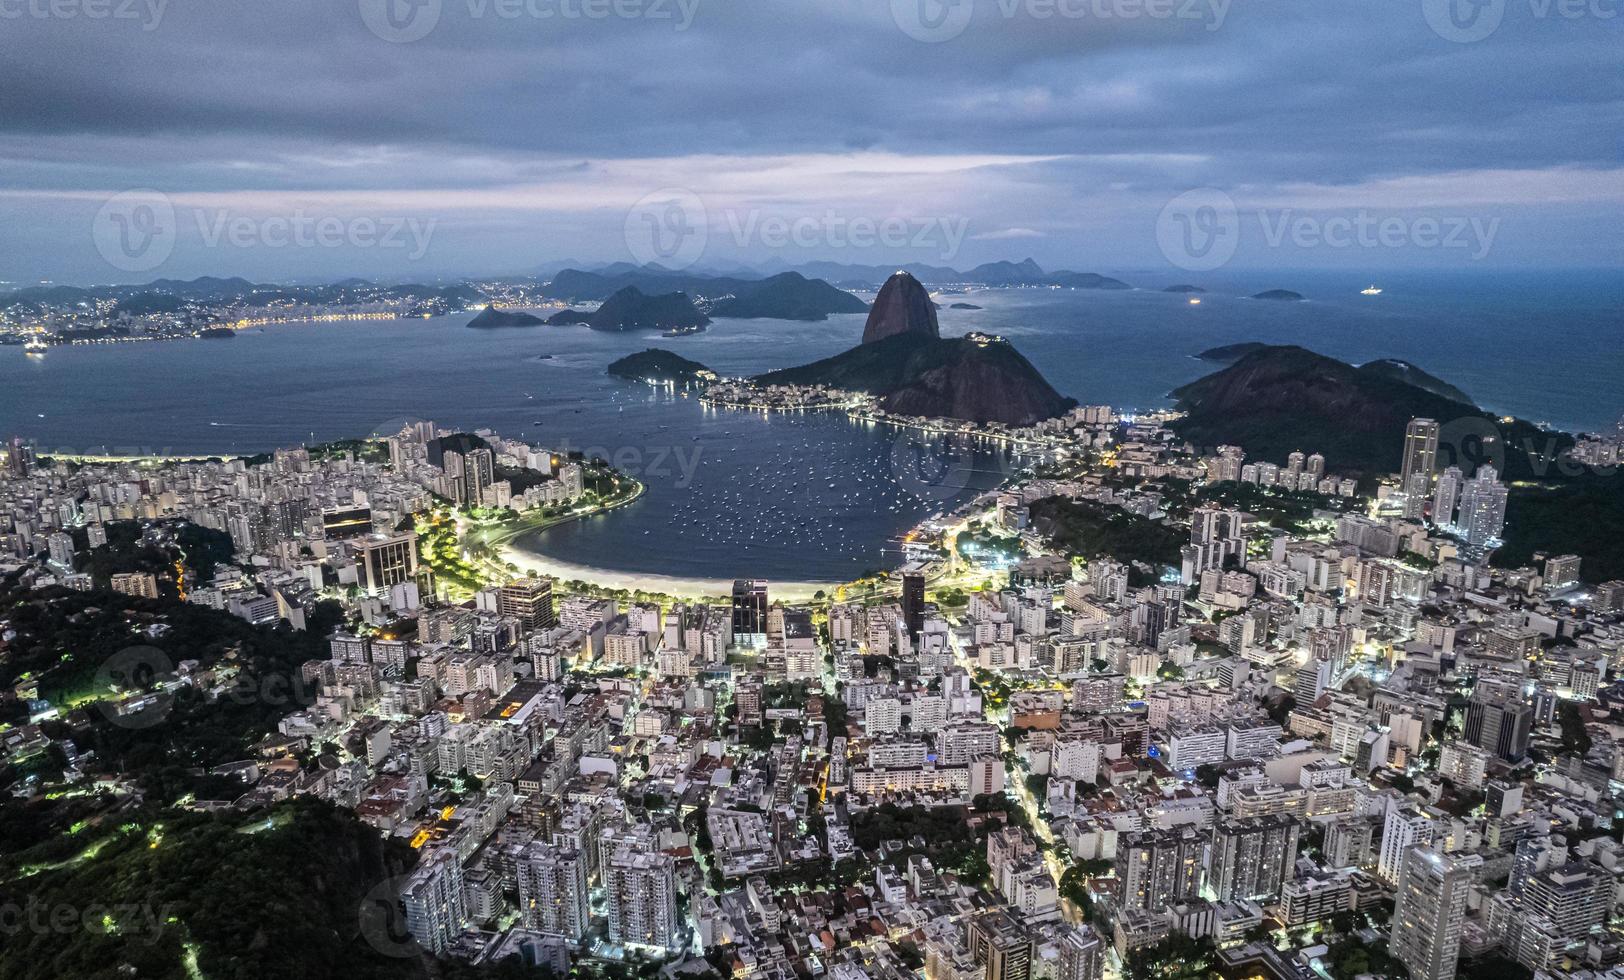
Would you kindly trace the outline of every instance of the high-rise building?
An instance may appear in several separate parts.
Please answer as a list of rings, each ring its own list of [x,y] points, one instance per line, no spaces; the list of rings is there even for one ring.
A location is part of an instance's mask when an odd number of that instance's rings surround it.
[[[1119,843],[1116,860],[1116,874],[1120,881],[1119,906],[1124,909],[1165,909],[1176,901],[1197,896],[1201,885],[1206,836],[1189,827],[1125,835]]]
[[[1462,489],[1465,481],[1462,471],[1457,467],[1452,466],[1445,469],[1438,477],[1433,494],[1431,519],[1435,525],[1452,525]]]
[[[665,854],[639,851],[623,846],[603,868],[603,883],[607,898],[610,941],[625,945],[670,950],[679,949],[682,941],[678,929],[676,879],[673,859]]]
[[[74,558],[75,548],[73,539],[71,534],[59,531],[51,534],[46,538],[49,562],[59,570],[70,572],[74,570]]]
[[[733,642],[738,645],[758,648],[764,645],[766,640],[768,611],[768,595],[767,582],[760,580],[735,580],[732,593],[732,612]]]
[[[445,953],[465,927],[468,920],[464,894],[464,876],[460,861],[454,849],[444,848],[426,854],[402,891],[401,896],[407,929],[421,949],[436,955]]]
[[[1078,925],[1068,929],[1060,943],[1059,967],[1054,980],[1100,980],[1103,970],[1104,954],[1104,944],[1100,936],[1087,925]]]
[[[1401,470],[1401,487],[1405,495],[1404,514],[1406,518],[1417,519],[1423,516],[1430,491],[1437,461],[1440,427],[1433,419],[1415,418],[1407,424]]]
[[[985,967],[985,980],[1029,980],[1032,970],[1032,945],[1030,936],[1020,922],[1003,909],[986,909],[970,919],[968,928],[972,958]]]
[[[1281,814],[1221,821],[1214,828],[1212,855],[1209,872],[1212,888],[1220,901],[1255,900],[1273,901],[1279,897],[1283,885],[1291,880],[1297,855],[1300,827],[1297,819]]]
[[[525,630],[547,629],[557,625],[558,621],[554,611],[552,589],[552,580],[544,577],[533,576],[513,580],[499,589],[497,599],[498,614],[519,620]]]
[[[1476,746],[1508,761],[1520,761],[1526,754],[1532,735],[1534,710],[1517,686],[1483,681],[1475,685],[1468,707],[1465,726],[1467,740]]]
[[[1574,587],[1580,583],[1580,572],[1582,561],[1580,556],[1568,554],[1549,557],[1545,564],[1545,587],[1554,591]]]
[[[1408,968],[1411,980],[1450,980],[1455,974],[1468,892],[1483,858],[1476,855],[1448,856],[1427,848],[1415,847],[1405,857],[1402,875],[1397,884],[1396,905],[1390,933],[1390,948],[1393,955]]]
[[[415,534],[407,532],[394,535],[374,534],[352,542],[355,552],[359,587],[365,592],[375,595],[386,593],[393,586],[415,580],[418,572],[417,538]]]
[[[1378,864],[1378,875],[1389,882],[1395,883],[1399,881],[1407,855],[1413,848],[1430,844],[1436,831],[1433,819],[1410,808],[1395,804],[1390,806],[1386,815]]]
[[[533,842],[525,847],[516,869],[521,914],[526,928],[563,936],[571,942],[579,941],[590,925],[590,909],[586,860],[580,851],[573,847]]]
[[[150,573],[132,573],[112,574],[110,581],[110,589],[114,592],[146,598],[159,598],[159,592],[156,577]]]
[[[925,575],[917,572],[905,572],[902,576],[902,608],[904,621],[911,639],[917,641],[923,628],[925,599]]]
[[[325,509],[322,514],[323,536],[329,540],[341,540],[357,538],[370,534],[373,530],[372,508],[351,506]],[[302,523],[304,515],[301,505],[296,518],[291,514],[278,515],[277,524],[287,526],[284,536],[291,537]],[[288,503],[304,503],[301,501],[289,501]]]
[[[7,468],[10,475],[15,478],[20,479],[27,477],[33,460],[32,451],[26,442],[19,436],[14,436],[10,441],[7,448]]]
[[[1498,540],[1503,530],[1509,490],[1497,481],[1498,475],[1493,467],[1485,465],[1479,468],[1474,477],[1463,485],[1456,524],[1469,544],[1484,545]]]

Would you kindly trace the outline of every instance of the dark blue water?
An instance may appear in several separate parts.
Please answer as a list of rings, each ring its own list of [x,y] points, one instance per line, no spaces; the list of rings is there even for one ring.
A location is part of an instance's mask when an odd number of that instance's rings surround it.
[[[703,335],[679,339],[610,337],[579,328],[472,332],[461,318],[284,326],[222,340],[57,348],[41,360],[26,359],[18,348],[0,348],[0,434],[21,434],[48,448],[134,452],[247,452],[394,430],[402,419],[427,418],[461,428],[487,427],[546,446],[591,449],[642,475],[650,492],[632,508],[547,533],[538,548],[563,561],[630,571],[710,578],[836,579],[896,560],[895,535],[952,500],[952,490],[996,482],[1005,464],[990,452],[942,452],[896,431],[855,425],[838,416],[714,412],[687,398],[607,378],[608,362],[642,346],[665,346],[727,374],[753,373],[831,355],[857,342],[863,318],[848,315],[819,324],[722,320]],[[1064,392],[1084,402],[1143,408],[1162,406],[1166,392],[1213,369],[1190,356],[1207,347],[1250,340],[1292,342],[1356,362],[1387,356],[1409,360],[1470,392],[1483,406],[1575,430],[1609,427],[1624,410],[1624,280],[1612,273],[1346,275],[1295,272],[1225,281],[1206,276],[1193,281],[1210,289],[1199,307],[1153,289],[1130,292],[981,291],[961,298],[985,309],[941,312],[944,333],[981,329],[1006,335]],[[1275,286],[1309,295],[1307,303],[1270,303],[1240,297]],[[1123,278],[1155,288],[1176,280],[1126,273]],[[1387,290],[1377,298],[1358,295],[1373,280]]]

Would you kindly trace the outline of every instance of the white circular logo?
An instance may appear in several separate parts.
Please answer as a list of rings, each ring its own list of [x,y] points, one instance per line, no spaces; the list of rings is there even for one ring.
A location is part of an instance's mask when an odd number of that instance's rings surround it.
[[[890,468],[897,483],[907,492],[923,501],[937,502],[952,499],[968,489],[974,476],[976,459],[974,445],[960,436],[924,437],[904,429],[893,442],[889,457]]]
[[[364,895],[358,909],[359,932],[368,945],[382,955],[393,958],[415,958],[422,952],[408,928],[400,895],[411,880],[411,875],[400,875],[380,881]]]
[[[1472,43],[1486,39],[1500,27],[1506,11],[1506,0],[1422,0],[1423,14],[1431,29],[1443,39],[1455,43]]]
[[[683,188],[666,188],[647,195],[636,202],[627,213],[624,228],[625,241],[632,256],[639,265],[656,264],[675,271],[696,264],[708,245],[708,220],[703,201],[693,192]]]
[[[1451,466],[1458,467],[1468,479],[1483,465],[1492,466],[1498,474],[1505,475],[1509,456],[1507,441],[1500,427],[1486,416],[1468,415],[1449,421],[1440,427],[1436,465],[1440,471]]]
[[[1156,235],[1161,252],[1172,264],[1188,271],[1210,271],[1226,265],[1238,249],[1240,234],[1239,214],[1234,200],[1225,192],[1212,188],[1199,188],[1174,197],[1162,210],[1157,218]]]
[[[117,727],[140,730],[157,725],[167,718],[173,706],[171,695],[158,689],[161,678],[174,672],[173,663],[161,649],[149,646],[124,647],[102,664],[94,675],[93,684],[95,691],[117,697],[117,701],[99,700],[98,706],[105,717]]]
[[[392,43],[409,43],[422,39],[436,27],[442,13],[442,0],[358,0],[361,17],[370,31],[382,40]]]
[[[155,269],[167,260],[175,247],[177,225],[175,208],[167,195],[151,189],[137,189],[123,192],[112,197],[100,208],[93,221],[93,240],[98,251],[109,264],[122,271],[136,273]]]
[[[930,43],[941,43],[957,37],[969,26],[974,12],[974,0],[891,0],[891,10],[894,21],[902,31],[915,40]]]

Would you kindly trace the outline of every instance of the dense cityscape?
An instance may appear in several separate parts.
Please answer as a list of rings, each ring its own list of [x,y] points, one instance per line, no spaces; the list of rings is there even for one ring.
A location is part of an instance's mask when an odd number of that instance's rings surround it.
[[[1359,975],[1608,974],[1624,951],[1609,928],[1624,864],[1615,807],[1624,761],[1608,733],[1624,582],[1588,583],[1580,557],[1548,553],[1530,567],[1489,567],[1506,518],[1507,489],[1492,466],[1440,466],[1439,421],[1414,418],[1403,435],[1401,471],[1367,485],[1330,473],[1321,453],[1252,461],[1236,446],[1203,456],[1165,427],[1176,415],[1136,419],[1093,405],[1015,434],[1044,452],[1015,479],[913,529],[903,567],[799,601],[777,599],[774,583],[741,578],[726,595],[662,595],[521,574],[497,531],[582,518],[636,497],[636,484],[601,461],[421,422],[381,439],[198,461],[53,459],[14,439],[5,470],[4,749],[10,800],[34,825],[5,858],[8,890],[93,867],[134,840],[158,848],[204,815],[245,832],[308,820],[317,802],[393,849],[391,869],[348,914],[349,956],[421,958],[451,965],[520,964],[563,974],[972,980],[1082,980],[1203,975],[1348,980]],[[113,911],[99,934],[110,950],[132,926]],[[174,918],[152,942],[200,943]],[[809,402],[844,412],[849,398]]]

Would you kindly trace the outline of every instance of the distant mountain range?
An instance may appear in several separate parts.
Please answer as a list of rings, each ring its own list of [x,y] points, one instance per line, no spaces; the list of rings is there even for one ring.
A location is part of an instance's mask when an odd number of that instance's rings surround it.
[[[897,266],[860,265],[829,262],[815,262],[796,265],[794,269],[807,276],[821,278],[840,286],[872,288],[884,282],[896,271],[907,272],[923,283],[936,286],[975,285],[995,287],[1045,286],[1082,289],[1130,289],[1130,284],[1108,276],[1063,270],[1046,271],[1030,257],[1019,262],[1002,261],[987,263],[962,271],[950,267],[913,263]],[[786,263],[768,263],[765,269],[772,270],[790,268]]]
[[[159,279],[143,285],[116,285],[92,287],[53,286],[31,287],[0,295],[0,309],[30,313],[113,300],[116,312],[135,316],[182,311],[192,304],[231,304],[253,309],[290,304],[327,305],[357,305],[384,300],[418,303],[423,313],[445,313],[472,309],[487,302],[483,292],[466,282],[449,285],[400,284],[383,285],[352,278],[326,284],[304,285],[254,283],[242,278],[203,277],[192,280]]]

